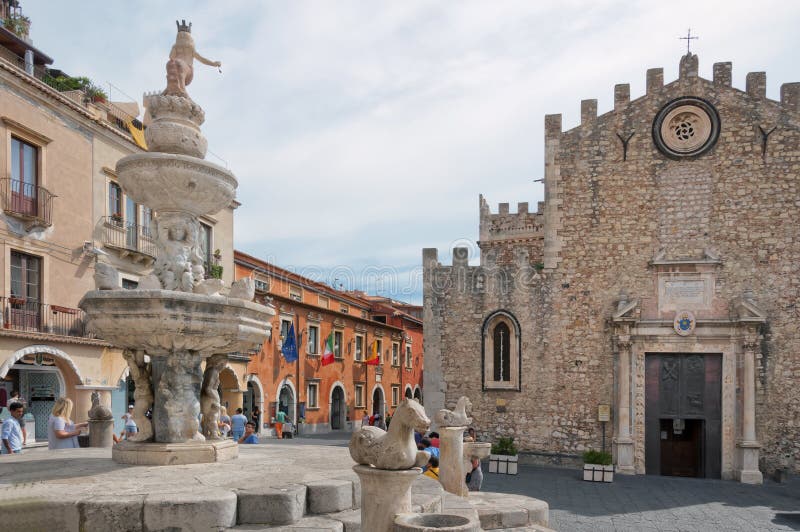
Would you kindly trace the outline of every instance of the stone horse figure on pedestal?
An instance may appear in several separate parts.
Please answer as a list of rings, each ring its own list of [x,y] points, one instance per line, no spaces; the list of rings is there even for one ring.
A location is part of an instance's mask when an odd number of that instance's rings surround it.
[[[452,411],[445,409],[440,409],[434,416],[434,420],[438,427],[450,427],[467,426],[472,423],[472,418],[467,416],[467,410],[471,410],[472,404],[466,396],[461,396],[457,402],[456,408]]]
[[[393,417],[388,432],[373,426],[361,427],[359,431],[353,434],[349,446],[351,456],[356,463],[364,465],[371,465],[378,469],[395,470],[409,469],[413,467],[421,467],[427,464],[430,457],[429,453],[417,449],[413,434],[413,430],[426,431],[430,425],[430,420],[426,415],[422,406],[414,400],[405,399],[398,407]]]

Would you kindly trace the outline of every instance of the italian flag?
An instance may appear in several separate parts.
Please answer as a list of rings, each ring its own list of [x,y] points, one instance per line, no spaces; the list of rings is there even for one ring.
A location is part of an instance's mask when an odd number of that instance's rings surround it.
[[[377,341],[373,341],[368,358],[364,361],[368,365],[379,365],[379,356],[377,346]]]
[[[334,334],[332,331],[326,341],[324,350],[321,361],[322,365],[323,366],[331,364],[334,362]]]

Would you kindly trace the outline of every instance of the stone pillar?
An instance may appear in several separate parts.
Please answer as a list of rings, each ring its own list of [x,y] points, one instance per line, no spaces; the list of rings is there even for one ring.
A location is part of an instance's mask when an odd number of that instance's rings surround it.
[[[188,351],[177,351],[164,356],[152,356],[152,377],[154,394],[153,427],[156,443],[181,443],[193,440],[205,440],[199,431],[199,415],[200,411],[199,394],[202,381],[201,356]]]
[[[114,419],[89,419],[89,447],[102,447],[111,448],[114,443],[113,439],[114,431]]]
[[[394,519],[397,514],[412,512],[410,488],[412,483],[421,474],[421,468],[416,467],[404,470],[385,470],[363,465],[357,465],[352,468],[360,479],[361,489],[361,530],[373,532],[390,532],[394,530]]]
[[[614,440],[616,460],[616,472],[623,474],[635,474],[634,465],[634,443],[631,437],[630,425],[631,365],[631,343],[629,335],[620,335],[617,339],[617,345],[619,365],[618,380],[618,392],[616,414],[616,436]]]
[[[440,435],[440,461],[439,480],[446,491],[462,497],[468,496],[468,492],[465,483],[465,475],[463,459],[464,452],[463,447],[463,434],[467,427],[439,427]]]
[[[744,350],[743,357],[742,394],[743,398],[742,427],[742,438],[737,445],[739,449],[739,465],[741,469],[736,473],[741,483],[759,484],[763,483],[763,476],[758,467],[760,445],[756,438],[755,423],[755,350],[757,346],[757,336],[748,336],[743,343]]]

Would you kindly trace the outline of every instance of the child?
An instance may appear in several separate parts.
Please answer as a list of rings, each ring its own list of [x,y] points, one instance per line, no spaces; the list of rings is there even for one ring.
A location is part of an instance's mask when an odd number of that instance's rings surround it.
[[[258,444],[259,442],[258,437],[255,433],[255,423],[251,422],[247,422],[245,426],[245,431],[243,435],[238,439],[238,444]]]
[[[424,475],[435,480],[439,480],[439,460],[436,456],[431,456],[427,465]]]

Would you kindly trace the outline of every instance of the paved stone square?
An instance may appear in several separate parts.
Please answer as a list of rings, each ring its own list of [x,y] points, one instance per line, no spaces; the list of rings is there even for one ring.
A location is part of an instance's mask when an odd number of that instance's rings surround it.
[[[745,485],[731,481],[696,479],[640,475],[634,476],[615,475],[614,483],[606,484],[585,482],[581,480],[581,472],[574,469],[521,465],[517,477],[485,473],[483,488],[489,491],[522,494],[543,500],[550,504],[550,528],[565,532],[593,531],[668,532],[699,531],[705,532],[726,531],[773,531],[800,530],[800,478],[792,478],[785,485],[767,481],[761,486]]]

